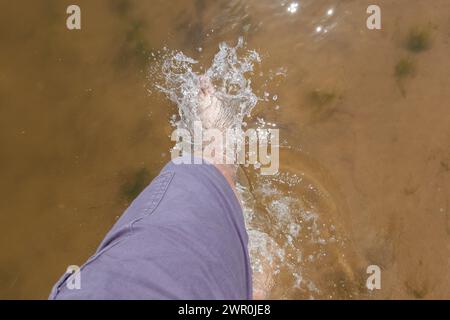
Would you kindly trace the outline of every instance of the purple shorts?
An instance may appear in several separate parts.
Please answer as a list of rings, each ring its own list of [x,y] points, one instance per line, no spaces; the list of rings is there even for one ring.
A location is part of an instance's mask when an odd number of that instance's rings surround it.
[[[252,299],[251,271],[247,247],[248,239],[241,207],[233,191],[222,174],[214,166],[207,164],[184,164],[176,165],[171,161],[152,182],[133,202],[106,236],[96,252],[80,269],[80,285],[78,289],[67,285],[68,274],[64,275],[53,288],[50,299]]]

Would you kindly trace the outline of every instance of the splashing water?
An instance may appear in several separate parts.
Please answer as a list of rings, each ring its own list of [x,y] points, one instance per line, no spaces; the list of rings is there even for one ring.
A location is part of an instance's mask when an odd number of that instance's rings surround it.
[[[238,187],[249,237],[249,250],[252,262],[254,291],[258,298],[280,299],[351,298],[360,294],[359,283],[362,283],[355,274],[354,257],[339,220],[339,210],[333,198],[323,186],[309,175],[289,166],[282,166],[281,172],[275,176],[262,176],[253,172],[245,174],[243,169],[242,174],[248,176],[238,179],[246,182]],[[309,167],[308,172],[312,171]]]
[[[160,81],[156,84],[156,88],[167,96],[178,108],[180,119],[175,125],[179,128],[192,130],[194,121],[201,121],[204,126],[219,128],[241,128],[245,116],[250,116],[252,110],[258,102],[258,98],[253,92],[250,79],[246,76],[252,72],[255,64],[261,61],[259,54],[252,50],[247,50],[240,56],[239,51],[244,48],[243,38],[239,38],[237,45],[233,47],[221,42],[219,51],[215,56],[211,66],[203,73],[196,72],[193,67],[199,62],[179,52],[172,52],[166,55],[162,64]],[[205,111],[204,105],[212,105],[217,107],[215,111],[220,113],[206,119],[202,116]],[[202,97],[210,100],[202,102]]]

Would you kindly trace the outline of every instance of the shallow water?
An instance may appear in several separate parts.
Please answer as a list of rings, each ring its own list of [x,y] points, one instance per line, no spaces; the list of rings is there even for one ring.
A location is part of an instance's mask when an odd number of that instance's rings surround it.
[[[235,43],[239,36],[245,37],[247,46],[261,54],[262,63],[254,73],[253,89],[259,97],[269,94],[269,101],[260,101],[252,111],[251,125],[258,125],[258,119],[275,124],[280,130],[283,151],[280,158],[281,176],[266,178],[246,169],[247,206],[253,206],[250,235],[255,255],[254,266],[258,271],[258,255],[269,249],[271,261],[259,261],[265,272],[276,276],[256,278],[271,288],[267,296],[280,298],[450,298],[450,215],[449,208],[450,176],[450,79],[450,22],[448,15],[450,4],[447,0],[417,0],[377,1],[382,9],[383,31],[369,31],[365,26],[367,2],[358,0],[326,1],[301,1],[295,13],[289,1],[126,1],[77,1],[82,9],[82,32],[71,32],[65,29],[65,3],[47,0],[32,3],[21,1],[0,3],[0,115],[1,147],[0,258],[0,298],[46,298],[52,285],[70,264],[81,264],[88,258],[125,207],[170,158],[170,118],[178,111],[163,95],[154,91],[147,74],[154,56],[158,59],[164,47],[180,51],[208,66],[221,42]],[[378,264],[382,270],[382,289],[371,292],[364,288],[368,264]],[[418,32],[425,40],[422,51],[410,40]]]

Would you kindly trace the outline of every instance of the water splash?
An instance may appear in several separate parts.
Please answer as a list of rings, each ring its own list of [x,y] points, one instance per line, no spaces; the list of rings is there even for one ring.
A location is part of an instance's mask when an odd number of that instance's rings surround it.
[[[237,189],[240,196],[249,237],[249,250],[252,262],[254,286],[259,297],[274,299],[284,298],[293,299],[311,299],[350,298],[360,295],[359,280],[354,273],[353,254],[345,236],[339,218],[339,209],[334,198],[319,181],[327,179],[315,180],[313,166],[304,171],[285,163],[278,174],[274,176],[262,176],[249,171],[242,171],[240,179],[246,182]],[[284,156],[293,158],[295,154],[285,152]],[[306,169],[306,160],[302,164]],[[299,163],[303,160],[298,158]]]
[[[215,117],[220,123],[214,121],[208,125],[223,128],[242,128],[243,118],[250,115],[252,110],[258,102],[258,98],[253,92],[249,75],[253,72],[255,63],[260,63],[261,59],[258,53],[253,50],[245,50],[243,38],[239,38],[236,46],[230,46],[224,42],[219,45],[219,51],[215,56],[210,67],[204,73],[195,70],[199,62],[178,51],[167,53],[163,59],[160,76],[156,84],[156,88],[167,96],[169,100],[177,105],[179,114],[179,121],[173,123],[176,127],[192,130],[194,121],[203,121],[202,112],[201,97],[205,90],[208,90],[208,99],[215,99],[220,106],[220,114]]]

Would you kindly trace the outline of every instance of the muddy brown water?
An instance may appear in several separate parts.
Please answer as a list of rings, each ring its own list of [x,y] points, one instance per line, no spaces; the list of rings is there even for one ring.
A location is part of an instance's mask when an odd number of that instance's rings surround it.
[[[208,65],[220,41],[235,42],[238,36],[244,36],[248,46],[262,54],[261,77],[255,76],[254,87],[277,96],[277,101],[260,102],[252,114],[278,125],[283,143],[292,149],[281,153],[281,169],[306,177],[294,187],[278,186],[281,190],[301,203],[303,209],[313,206],[330,228],[323,229],[329,240],[335,231],[345,242],[345,247],[331,242],[325,249],[328,257],[297,264],[303,282],[292,276],[292,269],[284,269],[272,280],[270,296],[278,298],[450,298],[450,59],[450,2],[446,0],[377,0],[382,10],[382,31],[370,31],[365,27],[366,9],[371,1],[349,0],[336,1],[303,0],[295,13],[288,12],[289,1],[184,1],[78,0],[82,13],[82,31],[68,31],[65,27],[67,1],[1,1],[0,6],[0,137],[1,141],[0,222],[0,298],[46,298],[53,284],[69,265],[83,263],[95,249],[107,231],[130,202],[169,160],[170,132],[169,118],[176,111],[161,94],[147,92],[151,80],[146,77],[151,55],[164,47],[180,50]],[[283,242],[264,220],[271,205],[262,193],[264,180],[250,173],[248,178],[262,213],[257,223],[279,242]],[[368,264],[379,265],[382,271],[382,289],[370,293],[364,286]],[[320,249],[303,234],[295,240],[307,256]],[[275,271],[269,265],[265,273]]]

